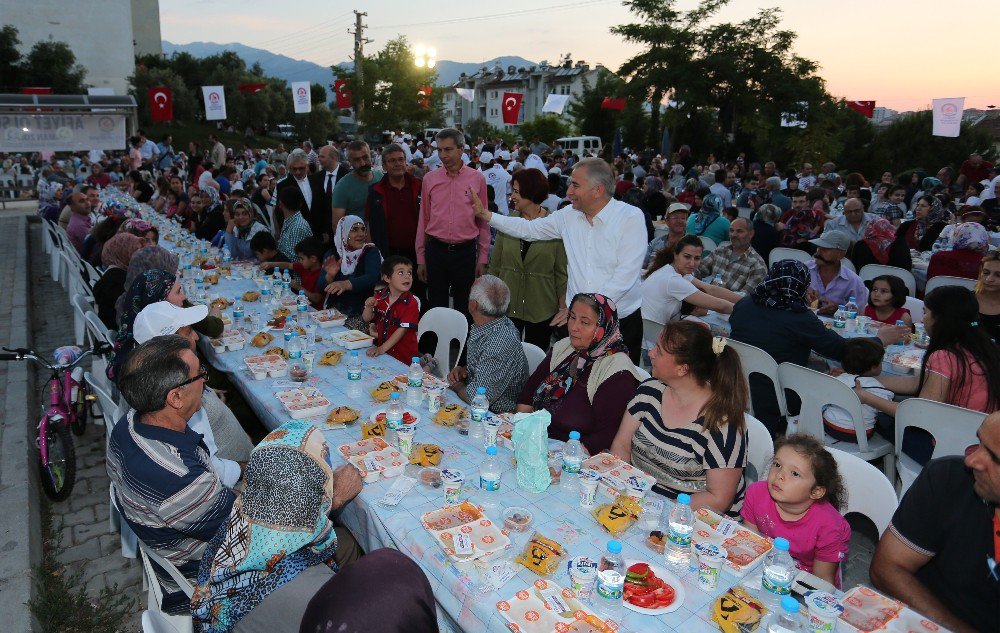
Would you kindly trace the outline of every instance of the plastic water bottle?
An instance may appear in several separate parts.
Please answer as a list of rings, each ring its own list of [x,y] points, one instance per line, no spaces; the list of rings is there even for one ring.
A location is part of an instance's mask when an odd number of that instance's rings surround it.
[[[664,553],[666,566],[679,573],[687,573],[691,559],[691,537],[694,527],[694,514],[690,506],[690,495],[682,493],[678,495],[676,502],[670,512],[668,519],[668,529]]]
[[[282,285],[286,293],[289,293],[291,291],[290,286],[291,281],[291,277],[288,271],[289,270],[285,270],[281,277]]]
[[[390,397],[386,412],[386,419],[387,429],[395,431],[402,424],[403,412],[403,407],[398,392],[393,392]]]
[[[771,603],[772,607],[780,603],[782,597],[789,596],[793,580],[797,572],[794,561],[789,553],[789,543],[787,539],[780,537],[774,539],[773,549],[765,556],[762,578],[763,598]]]
[[[583,449],[580,439],[580,433],[572,430],[569,434],[569,440],[564,447],[563,451],[562,466],[562,472],[560,478],[560,488],[568,492],[575,493],[579,483],[578,479],[583,459]]]
[[[274,282],[279,283],[281,282],[281,273],[279,267],[274,267],[272,275],[272,278]]]
[[[774,611],[766,617],[761,630],[771,633],[798,633],[803,631],[799,614],[800,607],[798,602],[792,596],[784,596],[781,600],[780,605],[780,609]]]
[[[222,250],[222,261],[225,263],[230,263],[232,258],[231,257],[231,253],[228,247],[224,246]]]
[[[501,470],[499,458],[497,456],[497,447],[491,446],[486,449],[486,456],[480,466],[480,488],[484,491],[494,493],[499,492],[501,477]]]
[[[905,347],[907,341],[910,340],[908,336],[904,338],[901,338],[894,343],[894,347],[900,348]],[[904,326],[906,325],[905,321],[901,320],[897,320],[895,323],[896,326]]]
[[[289,360],[297,360],[301,358],[302,354],[302,343],[297,333],[293,331],[290,339],[286,345]]]
[[[943,247],[942,241],[940,238],[934,241],[931,249],[932,253],[936,253],[940,251]]]
[[[605,620],[620,624],[622,620],[623,606],[623,592],[626,570],[624,560],[621,555],[622,549],[622,543],[616,540],[609,540],[606,552],[602,557],[598,566],[596,585],[592,604],[598,616]]]
[[[468,438],[476,443],[481,443],[485,438],[485,430],[483,425],[489,411],[489,402],[486,396],[486,391],[485,387],[478,387],[471,403],[471,416]]]
[[[299,290],[298,295],[296,299],[297,306],[297,310],[300,314],[304,314],[308,312],[309,306],[309,301],[306,295],[304,290]]]
[[[357,351],[353,350],[349,354],[346,366],[348,383],[348,396],[352,398],[357,398],[361,396],[362,368],[362,360]]]
[[[233,303],[233,325],[237,327],[237,321],[243,319],[245,311],[243,303],[240,297],[236,296]]]
[[[712,280],[711,285],[719,287],[725,287],[724,284],[721,273],[717,273]]]
[[[293,322],[291,319],[286,319],[285,326],[283,330],[283,338],[286,346],[288,345],[292,338],[295,333]]]
[[[847,328],[854,329],[859,311],[858,305],[854,296],[850,296],[848,301],[844,307]]]
[[[414,407],[418,406],[422,399],[422,392],[423,370],[420,365],[419,357],[413,357],[408,370],[407,404]]]
[[[264,297],[270,297],[272,292],[272,279],[265,275],[262,279],[260,284],[261,294]]]
[[[834,315],[833,319],[833,325],[835,329],[845,329],[847,320],[846,317],[846,313],[844,305],[838,305],[838,308]]]

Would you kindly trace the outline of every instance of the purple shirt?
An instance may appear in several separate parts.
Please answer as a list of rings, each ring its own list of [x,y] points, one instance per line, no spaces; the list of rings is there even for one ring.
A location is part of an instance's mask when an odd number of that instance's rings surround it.
[[[70,241],[77,251],[82,255],[84,247],[84,241],[87,235],[92,228],[90,216],[76,213],[72,213],[66,230]]]
[[[425,253],[425,243],[428,236],[450,244],[457,244],[478,238],[477,262],[483,264],[487,263],[490,251],[490,224],[477,219],[468,192],[470,187],[477,192],[484,207],[488,205],[486,182],[482,173],[463,165],[455,175],[450,175],[444,167],[429,172],[422,180],[421,202],[415,244],[417,265],[426,264]]]
[[[859,307],[867,305],[868,290],[858,275],[842,264],[838,275],[832,279],[828,285],[824,285],[820,276],[817,263],[813,260],[805,264],[810,272],[810,287],[818,292],[820,297],[828,299],[839,305],[845,305],[848,301],[849,297],[853,296]]]

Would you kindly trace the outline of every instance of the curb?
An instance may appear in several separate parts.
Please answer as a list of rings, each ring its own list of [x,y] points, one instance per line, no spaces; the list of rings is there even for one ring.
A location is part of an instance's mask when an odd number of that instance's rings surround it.
[[[3,631],[28,633],[38,627],[26,602],[35,594],[33,566],[41,562],[40,489],[34,472],[37,468],[33,452],[34,418],[28,413],[34,410],[34,381],[29,363],[7,363],[6,399],[0,430],[0,506],[4,511],[0,516],[0,612],[3,616]],[[10,340],[0,342],[7,347],[30,347],[28,275],[30,266],[27,217],[19,217],[16,224],[17,240],[11,263],[15,268],[12,287],[0,290],[9,294],[11,306]]]

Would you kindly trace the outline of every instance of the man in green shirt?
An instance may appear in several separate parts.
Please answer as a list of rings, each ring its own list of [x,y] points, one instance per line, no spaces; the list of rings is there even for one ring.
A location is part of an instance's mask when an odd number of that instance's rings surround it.
[[[346,215],[356,215],[364,218],[369,186],[378,182],[382,179],[384,173],[380,170],[373,170],[370,149],[367,143],[362,140],[354,140],[348,146],[348,160],[353,170],[337,182],[334,188],[332,196],[332,226],[335,232],[339,220]]]

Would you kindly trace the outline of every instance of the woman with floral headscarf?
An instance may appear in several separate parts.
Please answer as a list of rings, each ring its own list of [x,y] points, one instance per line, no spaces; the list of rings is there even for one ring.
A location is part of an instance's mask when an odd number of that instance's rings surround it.
[[[145,271],[129,283],[118,304],[119,312],[118,329],[114,344],[114,351],[107,369],[108,378],[115,381],[128,356],[137,346],[132,330],[136,316],[147,306],[162,301],[167,301],[180,307],[186,299],[180,284],[173,273],[162,270],[153,269]]]
[[[217,189],[209,187],[200,191],[202,205],[200,211],[195,219],[195,226],[194,233],[199,239],[212,240],[220,231],[224,231],[226,227],[226,221],[223,214],[223,209],[220,199],[220,195]]]
[[[918,198],[914,208],[914,219],[902,223],[897,230],[897,239],[904,240],[908,248],[924,252],[930,251],[933,245],[947,224],[950,214],[939,198],[933,195],[925,194]]]
[[[863,230],[862,239],[854,243],[848,255],[856,270],[860,271],[865,265],[873,264],[888,265],[910,270],[912,266],[912,261],[909,249],[904,241],[896,239],[897,230],[886,218],[875,218],[866,224]]]
[[[687,225],[687,233],[693,235],[701,237],[703,236],[713,240],[717,245],[729,240],[729,220],[721,216],[724,204],[721,196],[711,193],[703,196],[700,209],[689,218]]]
[[[99,318],[109,330],[114,330],[117,326],[116,302],[124,292],[127,272],[131,259],[135,253],[146,244],[141,237],[127,233],[117,233],[104,244],[101,253],[101,259],[106,268],[104,273],[94,286],[93,291]]]
[[[349,215],[340,219],[337,225],[334,237],[336,256],[327,257],[323,265],[326,276],[325,281],[321,278],[317,288],[324,288],[327,295],[326,307],[334,307],[350,317],[360,316],[363,311],[365,300],[372,295],[375,285],[379,282],[382,257],[377,247],[369,241],[368,231],[363,219],[354,215]]]
[[[980,264],[983,256],[990,248],[989,234],[983,225],[973,222],[966,222],[955,226],[951,239],[952,250],[940,251],[932,255],[927,270],[927,280],[943,275],[978,280]]]
[[[517,412],[529,412],[545,409],[553,416],[548,429],[549,437],[566,441],[571,430],[581,433],[581,441],[591,454],[608,449],[616,433],[627,403],[633,394],[641,376],[631,361],[619,328],[619,321],[614,302],[603,295],[579,293],[573,298],[568,311],[568,337],[556,342],[546,357],[527,381],[518,399]]]

